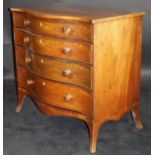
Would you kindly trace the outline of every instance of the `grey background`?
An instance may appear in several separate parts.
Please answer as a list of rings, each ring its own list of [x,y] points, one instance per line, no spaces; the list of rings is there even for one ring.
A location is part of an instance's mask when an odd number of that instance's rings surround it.
[[[8,9],[8,8],[13,7],[34,5],[41,4],[44,6],[49,4],[47,3],[56,2],[65,2],[78,5],[94,7],[107,8],[119,10],[136,11],[145,11],[146,15],[144,16],[143,29],[143,42],[142,49],[143,47],[142,60],[142,80],[144,79],[146,83],[146,81],[150,81],[150,74],[151,54],[151,47],[150,49],[151,43],[150,39],[151,37],[151,28],[150,30],[151,24],[151,18],[150,20],[151,13],[150,8],[151,10],[151,1],[149,0],[98,0],[29,0],[25,1],[17,0],[5,0],[3,5],[4,5],[4,33],[4,61],[4,79],[14,79],[14,75],[13,60],[12,53],[11,36],[10,19],[10,15]]]

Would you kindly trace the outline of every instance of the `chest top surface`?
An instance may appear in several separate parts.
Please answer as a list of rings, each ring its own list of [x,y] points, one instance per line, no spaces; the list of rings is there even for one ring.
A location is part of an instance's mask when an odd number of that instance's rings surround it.
[[[56,18],[63,19],[70,19],[83,21],[90,22],[94,22],[102,20],[107,20],[115,18],[120,18],[126,16],[131,16],[144,15],[144,12],[134,12],[113,10],[105,8],[101,8],[77,6],[71,4],[57,3],[50,3],[50,4],[43,6],[41,5],[40,7],[39,5],[26,7],[13,7],[9,10],[16,12],[27,13],[27,14],[45,18],[51,18],[58,19]]]

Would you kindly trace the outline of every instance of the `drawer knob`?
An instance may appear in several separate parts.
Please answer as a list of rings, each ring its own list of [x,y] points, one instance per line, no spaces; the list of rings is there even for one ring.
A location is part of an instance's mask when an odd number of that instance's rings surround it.
[[[43,22],[41,22],[39,23],[40,27],[43,27]]]
[[[42,65],[44,63],[44,59],[41,59],[40,62]]]
[[[41,45],[43,41],[42,40],[41,38],[39,41],[39,42]]]
[[[26,63],[30,63],[32,60],[30,57],[26,57],[25,60]]]
[[[64,47],[62,50],[64,54],[69,54],[71,52],[71,48],[69,47]]]
[[[42,85],[45,86],[45,82],[43,80]]]
[[[64,34],[70,34],[72,30],[70,27],[63,27],[63,30]]]
[[[30,42],[30,38],[28,37],[24,37],[23,41],[24,41],[25,44]]]
[[[26,26],[30,25],[30,20],[29,19],[25,19],[24,22],[25,27]]]
[[[72,100],[72,96],[69,94],[68,94],[64,96],[64,100],[67,102],[71,101]]]
[[[34,83],[34,81],[32,80],[27,80],[27,84],[30,85]]]
[[[63,71],[63,75],[67,77],[68,77],[72,75],[72,71],[69,69],[67,69]]]

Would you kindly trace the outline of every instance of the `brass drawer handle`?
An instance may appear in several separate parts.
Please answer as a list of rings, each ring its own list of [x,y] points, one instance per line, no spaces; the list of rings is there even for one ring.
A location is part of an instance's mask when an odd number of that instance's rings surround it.
[[[40,27],[43,27],[43,22],[41,22],[39,23]]]
[[[66,47],[62,48],[62,50],[64,54],[68,54],[71,53],[71,48],[69,47]]]
[[[30,25],[30,20],[29,19],[25,19],[24,22],[24,26],[26,26]]]
[[[72,95],[68,94],[64,96],[64,100],[67,102],[71,101],[72,99]]]
[[[69,69],[67,69],[63,71],[63,75],[67,77],[68,77],[72,75],[72,71]]]
[[[27,80],[27,84],[30,85],[31,85],[35,82],[32,80]]]
[[[46,83],[43,81],[42,84],[44,87]]]
[[[72,30],[70,27],[63,27],[63,30],[64,34],[70,34]]]
[[[44,63],[44,59],[41,59],[40,62],[42,65]]]
[[[28,37],[24,37],[23,41],[25,44],[30,42],[30,38]]]
[[[30,63],[32,60],[30,57],[26,57],[25,60],[26,63]]]
[[[41,40],[43,39],[39,39],[39,42],[41,45],[43,41]]]

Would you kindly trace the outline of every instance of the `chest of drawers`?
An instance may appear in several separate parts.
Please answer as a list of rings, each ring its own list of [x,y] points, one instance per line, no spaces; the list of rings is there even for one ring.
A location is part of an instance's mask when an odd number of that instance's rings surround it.
[[[95,10],[77,9],[76,7],[68,6],[66,7],[56,4],[44,9],[16,8],[10,8],[12,17],[16,73],[18,96],[18,102],[16,111],[20,112],[24,96],[29,96],[32,98],[39,110],[48,115],[74,117],[83,120],[88,125],[90,137],[90,150],[92,153],[96,151],[96,142],[100,126],[107,121],[120,119],[126,112],[132,112],[135,123],[138,128],[142,128],[139,112],[140,75],[141,55],[141,46],[142,22],[143,12],[118,12]]]

